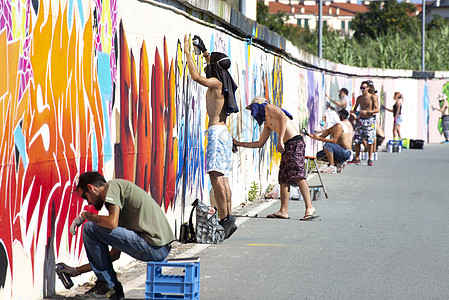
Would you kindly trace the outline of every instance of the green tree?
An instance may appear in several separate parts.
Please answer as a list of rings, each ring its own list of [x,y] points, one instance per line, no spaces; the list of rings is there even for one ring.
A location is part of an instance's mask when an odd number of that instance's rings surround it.
[[[358,27],[359,33],[358,38],[352,38],[341,34],[340,32],[323,28],[323,58],[338,63],[360,67],[371,67],[397,69],[419,70],[421,63],[421,41],[420,32],[421,20],[413,14],[414,8],[410,7],[410,3],[398,3],[394,0],[386,2],[382,9],[379,2],[372,3],[369,12],[357,16],[365,21],[363,30]],[[425,62],[427,71],[449,70],[449,47],[446,46],[449,39],[449,20],[437,16],[427,25],[426,34],[426,49]],[[285,13],[268,14],[268,9],[263,3],[259,1],[257,14],[259,23],[282,35],[298,47],[317,56],[317,47],[318,35],[317,31],[311,32],[300,27],[280,24],[288,19]],[[396,15],[397,9],[401,12]],[[382,24],[387,24],[384,29]]]
[[[364,37],[368,36],[374,39],[380,36],[388,34],[403,33],[418,34],[420,31],[420,24],[419,20],[415,15],[416,8],[412,3],[408,3],[404,1],[399,3],[395,0],[387,0],[389,1],[382,2],[378,1],[370,2],[368,12],[357,14],[352,23],[352,28],[354,31],[354,37],[360,40]]]

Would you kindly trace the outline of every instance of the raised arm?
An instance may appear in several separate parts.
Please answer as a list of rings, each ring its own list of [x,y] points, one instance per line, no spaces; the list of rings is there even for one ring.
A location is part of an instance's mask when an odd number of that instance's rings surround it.
[[[218,79],[214,78],[208,78],[201,76],[192,58],[191,52],[190,51],[190,47],[189,36],[186,34],[184,38],[184,53],[186,54],[186,58],[188,67],[192,80],[206,87],[207,87],[215,89],[221,89],[222,85],[222,84]],[[203,57],[205,54],[206,61],[209,62],[209,56],[208,51],[204,52]]]
[[[326,93],[326,97],[332,102],[338,106],[344,108],[346,108],[347,105],[347,101],[344,99],[342,99],[338,101],[339,100],[334,100],[327,94]]]

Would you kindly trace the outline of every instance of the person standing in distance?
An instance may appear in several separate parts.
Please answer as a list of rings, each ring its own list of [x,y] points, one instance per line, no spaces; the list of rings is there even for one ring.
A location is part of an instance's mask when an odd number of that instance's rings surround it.
[[[369,166],[373,166],[372,155],[374,149],[374,145],[376,137],[376,115],[379,111],[378,99],[373,86],[370,81],[363,81],[360,88],[362,92],[362,95],[358,96],[355,103],[353,111],[358,117],[355,128],[354,141],[356,145],[356,152],[354,160],[351,162],[360,165],[360,154],[361,144],[366,140],[369,157],[367,164]],[[360,111],[356,111],[358,107],[360,107]]]
[[[441,112],[442,117],[441,118],[442,131],[446,140],[441,143],[449,143],[449,115],[447,98],[446,94],[441,94],[438,96],[439,104],[440,108],[434,107],[432,104],[432,110],[436,110],[440,112]]]
[[[397,136],[401,141],[401,136],[400,129],[402,121],[402,113],[403,97],[401,93],[395,91],[394,96],[395,104],[394,104],[392,109],[390,109],[384,106],[383,108],[388,111],[393,113],[394,120],[393,129],[393,139],[396,139]]]

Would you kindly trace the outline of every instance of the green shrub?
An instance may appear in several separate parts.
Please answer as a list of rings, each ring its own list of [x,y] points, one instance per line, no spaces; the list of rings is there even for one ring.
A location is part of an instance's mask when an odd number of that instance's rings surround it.
[[[251,203],[252,202],[259,196],[260,190],[259,185],[255,182],[253,181],[250,187],[250,189],[248,193],[248,199]]]

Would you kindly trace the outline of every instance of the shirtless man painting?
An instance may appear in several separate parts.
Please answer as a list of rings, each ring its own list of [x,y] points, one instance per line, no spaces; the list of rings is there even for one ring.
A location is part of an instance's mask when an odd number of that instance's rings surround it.
[[[332,110],[328,110],[326,114],[326,119],[332,119],[334,120],[329,129],[325,129],[320,135],[316,134],[310,134],[309,137],[316,140],[324,142],[323,149],[317,153],[317,158],[326,157],[329,165],[323,172],[326,173],[338,173],[344,166],[344,162],[350,159],[352,152],[352,139],[353,131],[351,123],[348,120],[349,113],[346,109],[342,109],[337,113]],[[333,118],[327,117],[331,114],[335,114]]]
[[[366,140],[369,157],[367,164],[369,166],[373,166],[372,155],[374,148],[374,144],[376,137],[376,118],[375,114],[379,112],[379,107],[377,95],[374,93],[370,93],[369,90],[374,91],[374,86],[367,81],[363,81],[360,88],[362,92],[362,95],[358,96],[353,110],[354,113],[358,114],[358,118],[356,121],[354,141],[356,145],[356,152],[354,160],[352,162],[360,165],[360,145]],[[356,112],[358,107],[360,107],[360,111]]]
[[[301,220],[307,221],[316,218],[314,214],[316,210],[313,206],[311,201],[308,184],[306,180],[305,167],[305,144],[303,139],[291,120],[291,115],[287,112],[274,105],[268,103],[264,97],[256,97],[247,108],[260,126],[265,122],[264,127],[257,142],[241,142],[234,140],[234,145],[249,148],[262,148],[270,136],[272,131],[278,133],[278,139],[277,150],[282,153],[279,171],[279,178],[281,201],[281,207],[279,211],[266,217],[272,218],[289,219],[288,209],[288,205],[290,193],[290,184],[297,184],[305,202],[305,215]]]
[[[232,195],[228,179],[231,170],[232,138],[227,128],[226,123],[227,116],[231,113],[239,111],[235,101],[234,91],[238,88],[228,71],[231,63],[229,58],[225,54],[217,52],[208,53],[201,38],[196,36],[192,39],[197,51],[201,52],[207,63],[205,70],[206,77],[201,76],[194,63],[190,51],[189,35],[185,35],[184,42],[184,51],[186,55],[187,63],[192,80],[207,88],[206,97],[206,108],[209,121],[207,132],[208,142],[206,152],[206,171],[209,175],[215,198],[220,218],[220,224],[225,228],[225,238],[229,238],[236,230],[235,220],[235,216],[230,215],[231,211],[231,197]]]

